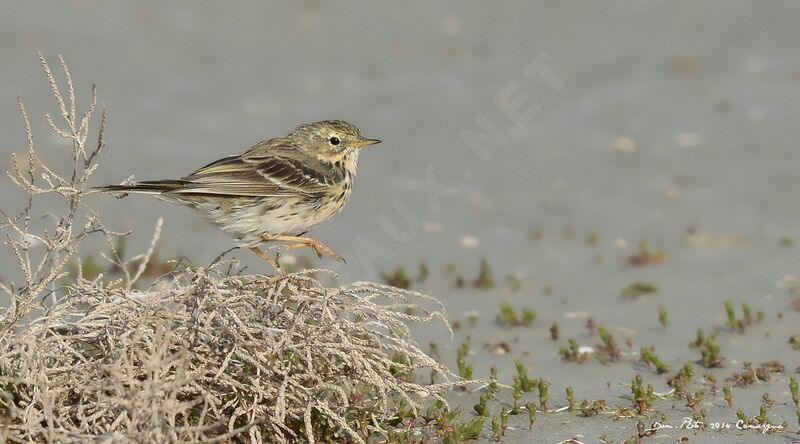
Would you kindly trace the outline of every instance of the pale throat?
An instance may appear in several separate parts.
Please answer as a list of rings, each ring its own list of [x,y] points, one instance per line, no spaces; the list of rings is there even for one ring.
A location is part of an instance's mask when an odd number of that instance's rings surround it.
[[[359,150],[353,150],[343,155],[318,155],[319,159],[333,165],[341,165],[350,176],[355,175],[358,167],[358,160]]]
[[[358,158],[359,152],[358,150],[354,150],[345,155],[343,161],[343,165],[346,171],[348,171],[351,175],[355,175],[357,171],[358,165]]]

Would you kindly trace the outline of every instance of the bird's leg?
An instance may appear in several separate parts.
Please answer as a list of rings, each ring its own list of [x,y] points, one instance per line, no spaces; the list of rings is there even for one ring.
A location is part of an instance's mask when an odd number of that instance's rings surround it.
[[[322,252],[339,261],[345,262],[343,257],[334,252],[330,247],[314,239],[306,237],[296,236],[271,235],[267,233],[262,233],[261,237],[263,241],[273,241],[292,242],[293,244],[286,246],[286,250],[292,250],[306,247],[310,247],[318,257],[322,258]]]
[[[293,250],[307,247],[311,248],[318,257],[322,259],[322,252],[338,261],[342,262],[346,262],[344,258],[338,254],[328,246],[321,242],[311,238],[302,238],[301,236],[302,241],[295,241],[298,243],[290,244],[285,247],[286,250]]]
[[[322,252],[335,259],[342,262],[346,263],[345,259],[341,256],[334,252],[331,248],[320,242],[316,241],[312,239],[313,243],[297,243],[288,245],[284,247],[287,251],[292,250],[303,248],[311,248],[318,257],[322,259]]]
[[[280,267],[276,260],[273,259],[265,253],[257,246],[254,245],[249,247],[250,250],[257,255],[271,266],[281,275],[285,275],[287,272],[280,268]]]

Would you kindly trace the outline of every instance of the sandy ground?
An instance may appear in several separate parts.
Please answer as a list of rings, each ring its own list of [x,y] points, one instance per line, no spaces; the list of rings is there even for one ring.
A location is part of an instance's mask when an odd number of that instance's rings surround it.
[[[442,299],[452,320],[462,323],[451,342],[441,330],[419,329],[420,342],[438,341],[444,358],[455,368],[455,349],[470,336],[475,377],[488,377],[490,365],[497,365],[501,381],[510,382],[515,358],[523,360],[531,375],[551,382],[550,406],[564,406],[564,387],[573,387],[576,399],[605,399],[610,411],[630,405],[628,384],[637,373],[658,392],[667,392],[666,378],[701,354],[688,346],[698,328],[717,333],[725,367],[713,369],[719,394],[701,381],[705,369],[696,364],[692,390],[709,389],[702,405],[710,421],[735,424],[725,432],[662,428],[653,440],[671,442],[686,435],[693,442],[779,441],[800,440],[787,378],[800,366],[800,351],[792,349],[788,337],[799,333],[800,181],[798,166],[800,67],[796,3],[703,2],[484,2],[379,4],[299,2],[284,4],[198,2],[178,4],[77,1],[53,3],[32,1],[5,7],[0,17],[0,126],[2,159],[24,147],[24,132],[15,105],[21,94],[33,116],[54,110],[33,51],[65,55],[84,96],[89,82],[96,82],[109,111],[108,150],[95,177],[97,184],[120,182],[132,174],[141,179],[174,177],[268,137],[282,135],[301,122],[338,117],[358,123],[364,134],[386,142],[363,155],[355,191],[345,211],[315,234],[349,260],[346,265],[321,262],[340,271],[342,281],[374,279],[402,264],[413,276],[422,261],[431,269],[429,278],[412,286]],[[131,246],[144,245],[159,214],[165,217],[161,257],[186,255],[203,264],[231,245],[227,238],[188,211],[144,198],[98,199],[96,204],[114,228],[135,230]],[[636,419],[614,420],[610,413],[588,418],[565,412],[540,415],[530,432],[526,414],[511,419],[506,442],[555,442],[574,437],[584,442],[619,441],[636,433]],[[621,362],[566,363],[558,354],[570,338],[592,348],[601,341],[585,327],[588,318],[612,331],[623,352]],[[720,387],[748,361],[756,365],[778,359],[786,371],[750,387],[733,389],[733,410],[726,406]],[[773,423],[788,422],[788,429],[768,435],[735,429],[736,408],[756,417],[764,392],[776,402],[767,415]],[[740,318],[742,301],[765,318],[741,334],[727,330],[723,300],[731,299]],[[537,313],[532,327],[504,327],[495,322],[501,300]],[[655,405],[676,428],[691,411],[684,400],[668,400]],[[672,370],[664,376],[638,363],[639,348],[651,346]],[[486,290],[470,288],[482,256],[488,259],[496,285]],[[645,267],[627,263],[643,242],[664,258]],[[635,300],[622,299],[620,292],[638,281],[658,289]],[[40,118],[37,141],[45,152],[57,153],[60,141],[46,135]],[[18,205],[7,182],[0,197],[2,208]],[[511,350],[499,356],[483,346],[505,341]],[[263,267],[245,251],[238,254],[249,266]],[[666,328],[658,324],[659,305],[669,314]],[[452,396],[468,412],[475,399]],[[557,322],[561,338],[551,341],[549,328]],[[466,288],[456,289],[457,275],[464,277]]]

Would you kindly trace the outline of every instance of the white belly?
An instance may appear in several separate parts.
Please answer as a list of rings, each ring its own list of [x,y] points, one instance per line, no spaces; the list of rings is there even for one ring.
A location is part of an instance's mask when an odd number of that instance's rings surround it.
[[[284,202],[282,206],[276,207],[265,204],[241,207],[230,213],[225,213],[217,209],[202,204],[195,207],[208,220],[239,241],[240,246],[249,246],[258,244],[261,240],[261,233],[297,236],[312,230],[341,211],[349,195],[347,192],[340,201],[322,206],[313,205],[297,200]]]

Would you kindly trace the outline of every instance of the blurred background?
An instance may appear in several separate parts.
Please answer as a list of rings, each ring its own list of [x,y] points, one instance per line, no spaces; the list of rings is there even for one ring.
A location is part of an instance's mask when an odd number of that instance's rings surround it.
[[[109,106],[108,150],[95,177],[96,184],[118,183],[134,174],[137,179],[175,178],[222,156],[238,152],[263,139],[284,135],[299,123],[336,117],[357,123],[364,134],[386,142],[363,155],[354,193],[343,214],[314,233],[350,260],[347,270],[353,277],[375,279],[376,270],[426,257],[459,260],[464,235],[478,238],[475,256],[496,251],[504,269],[527,271],[504,245],[516,245],[536,228],[569,228],[636,240],[680,234],[688,225],[777,239],[798,231],[800,208],[796,151],[800,61],[796,49],[800,32],[792,25],[798,7],[783,1],[753,8],[749,2],[615,2],[599,4],[551,2],[367,5],[360,2],[294,2],[287,4],[198,2],[191,4],[152,2],[37,1],[6,5],[0,19],[0,75],[5,86],[0,93],[0,127],[4,157],[24,147],[24,134],[14,101],[21,94],[37,124],[54,106],[34,54],[38,48],[55,63],[59,53],[70,63],[81,96],[88,99],[88,85],[98,83],[100,100]],[[158,214],[166,217],[161,252],[188,255],[201,264],[232,244],[226,236],[186,210],[139,196],[122,201],[97,197],[96,206],[121,228],[130,228],[146,238]],[[45,152],[57,141],[43,130],[37,140]],[[489,152],[487,159],[464,141],[481,143]],[[542,72],[524,73],[533,62]]]
[[[93,81],[109,111],[108,144],[93,184],[119,183],[132,175],[141,180],[178,177],[220,157],[239,152],[263,139],[284,135],[303,122],[334,118],[355,122],[365,135],[385,142],[362,153],[354,192],[344,212],[312,234],[348,259],[346,265],[312,259],[312,264],[338,269],[344,281],[373,280],[401,265],[414,277],[421,262],[429,267],[430,279],[411,286],[441,297],[454,320],[478,314],[490,328],[500,299],[538,310],[540,327],[529,336],[490,330],[472,331],[476,341],[516,338],[528,362],[588,390],[597,388],[583,368],[564,373],[545,327],[560,321],[564,337],[582,334],[586,317],[623,327],[644,344],[656,337],[684,347],[698,326],[723,320],[722,299],[747,300],[770,318],[789,310],[800,256],[795,240],[800,234],[800,180],[797,142],[800,138],[800,27],[796,26],[800,5],[794,2],[694,1],[601,2],[505,1],[369,3],[363,2],[105,2],[83,1],[7,3],[0,15],[0,125],[2,160],[24,149],[25,135],[15,100],[21,94],[34,120],[38,149],[55,159],[63,147],[46,129],[41,115],[56,110],[34,53],[38,48],[53,62],[63,53],[84,100]],[[129,245],[135,252],[144,249],[159,215],[165,218],[159,257],[189,256],[197,264],[207,263],[234,243],[191,212],[140,195],[121,200],[98,196],[92,203],[116,230],[135,230]],[[789,355],[783,332],[773,344],[740,340],[740,360]],[[640,280],[658,288],[651,299],[620,303],[620,290]],[[496,287],[488,291],[470,287],[482,256],[492,268]],[[653,267],[632,266],[630,260],[645,244],[665,259]],[[658,305],[667,307],[674,328],[654,333]],[[21,204],[6,181],[0,200],[3,209]],[[249,251],[233,253],[258,273],[266,270]],[[663,353],[670,364],[679,361],[678,348]],[[476,364],[476,373],[485,377],[489,362]],[[456,290],[459,275],[468,288]]]

